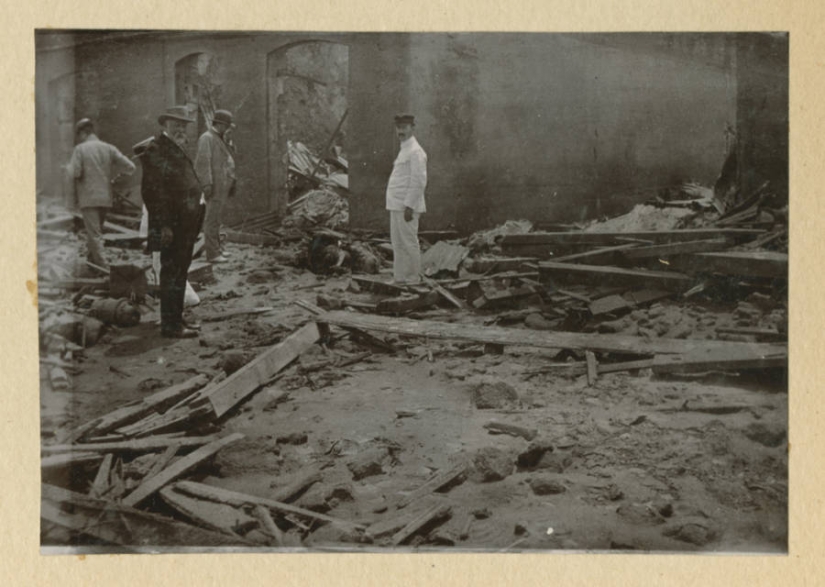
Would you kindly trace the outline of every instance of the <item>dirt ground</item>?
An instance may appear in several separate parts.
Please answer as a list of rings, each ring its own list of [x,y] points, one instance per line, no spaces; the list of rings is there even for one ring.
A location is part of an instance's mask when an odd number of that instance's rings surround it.
[[[394,517],[399,499],[457,463],[469,463],[468,473],[454,484],[407,507],[424,509],[440,502],[451,506],[451,515],[409,542],[412,547],[480,550],[527,549],[783,552],[787,549],[787,374],[771,372],[663,377],[644,371],[604,374],[590,387],[585,375],[531,373],[557,355],[548,349],[504,348],[504,354],[485,354],[483,345],[388,336],[400,350],[394,355],[377,352],[344,368],[334,364],[370,350],[333,328],[333,342],[304,354],[277,382],[261,390],[218,422],[222,433],[241,432],[246,437],[187,475],[188,479],[264,497],[314,469],[323,477],[294,503],[357,523],[370,524]],[[214,266],[215,282],[200,289],[201,304],[190,311],[193,318],[232,309],[273,306],[274,312],[203,323],[200,338],[179,340],[160,338],[156,312],[145,313],[139,326],[109,330],[102,340],[81,355],[69,390],[52,391],[46,366],[42,374],[42,440],[48,445],[60,429],[75,427],[156,390],[202,373],[217,377],[228,354],[242,350],[247,361],[311,319],[295,300],[314,301],[318,293],[374,302],[374,294],[348,292],[350,276],[324,277],[280,264],[275,249],[229,243],[230,262]],[[385,537],[363,546],[330,526],[311,531],[294,528],[287,533],[286,545],[316,549],[387,546]],[[677,311],[697,328],[733,321],[736,306],[710,307],[680,301]],[[444,309],[419,314],[431,320],[480,324],[492,316]],[[483,426],[491,421],[514,424],[538,432],[533,440],[491,432]],[[74,471],[46,480],[85,493],[89,478]],[[664,301],[635,316],[634,325],[677,310],[677,302]],[[44,530],[43,544],[60,544],[66,537]],[[159,500],[151,507],[172,516]]]

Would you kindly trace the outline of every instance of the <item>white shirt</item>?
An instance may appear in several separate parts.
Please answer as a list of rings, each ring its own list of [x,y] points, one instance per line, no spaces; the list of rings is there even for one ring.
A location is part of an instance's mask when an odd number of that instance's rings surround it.
[[[410,138],[402,142],[389,179],[386,194],[386,209],[392,211],[402,211],[407,207],[418,213],[426,212],[426,208],[424,194],[427,182],[427,156],[423,149],[414,137]]]

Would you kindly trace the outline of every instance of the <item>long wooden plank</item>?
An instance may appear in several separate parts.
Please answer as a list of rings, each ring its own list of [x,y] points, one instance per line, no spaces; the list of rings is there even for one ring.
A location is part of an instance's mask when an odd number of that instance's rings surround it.
[[[433,507],[420,516],[416,518],[392,536],[391,543],[395,546],[400,545],[421,529],[426,525],[436,520],[451,516],[452,509],[450,505],[442,504]]]
[[[629,259],[664,258],[675,255],[691,253],[720,251],[729,246],[730,242],[725,239],[702,239],[700,240],[688,241],[632,248],[623,252],[624,256]]]
[[[629,238],[639,240],[645,240],[660,244],[685,241],[719,238],[730,238],[736,240],[755,238],[765,231],[758,229],[703,228],[699,229],[686,229],[666,231],[595,232],[551,232],[505,235],[501,241],[501,245],[560,245],[583,244],[608,245],[613,244],[617,238]]]
[[[209,378],[203,374],[199,374],[179,384],[174,385],[144,398],[137,402],[115,410],[100,418],[99,422],[87,432],[94,432],[98,435],[103,435],[115,429],[137,421],[154,411],[162,411],[178,402],[184,397],[203,387],[209,382]]]
[[[583,252],[553,258],[553,261],[569,263],[572,262],[585,262],[592,265],[611,264],[618,258],[621,258],[620,253],[627,252],[631,249],[638,247],[638,243],[627,243],[627,244],[605,247]]]
[[[92,496],[98,497],[105,493],[109,486],[109,478],[113,460],[113,454],[109,453],[104,458],[93,482],[90,492]]]
[[[195,402],[210,405],[216,417],[219,418],[247,397],[319,340],[320,334],[316,323],[310,322],[299,329],[282,341],[204,393],[203,399]]]
[[[165,487],[158,492],[162,500],[176,510],[202,527],[235,537],[238,541],[250,544],[254,544],[240,537],[233,529],[244,524],[258,524],[257,520],[240,509],[231,506],[210,501],[196,499],[176,491],[171,487]]]
[[[270,499],[250,495],[191,481],[181,481],[174,486],[177,490],[199,498],[228,504],[237,507],[243,507],[247,505],[261,505],[270,509],[284,513],[297,515],[331,523],[343,528],[358,530],[364,530],[364,525],[336,518],[331,516]]]
[[[79,452],[69,452],[61,454],[55,454],[41,458],[41,469],[45,469],[56,468],[100,461],[104,458],[102,454],[90,452]]]
[[[130,547],[153,547],[166,546],[179,548],[183,546],[230,546],[238,544],[238,539],[206,530],[154,514],[127,507],[112,501],[96,499],[43,483],[40,517],[46,521],[99,539],[109,543]],[[61,509],[61,504],[69,504],[74,512],[70,514]]]
[[[175,479],[182,475],[219,451],[226,446],[245,437],[242,433],[235,433],[201,447],[192,453],[182,458],[153,477],[146,480],[131,493],[122,500],[123,505],[135,506]]]
[[[745,277],[758,277],[778,279],[788,279],[788,254],[771,251],[727,251],[714,253],[698,253],[680,258],[677,262],[679,267],[686,271],[698,273],[718,273],[726,275]]]
[[[754,357],[740,351],[718,352],[714,353],[696,349],[698,350],[682,355],[656,356],[651,367],[655,373],[680,372],[700,372],[716,370],[723,370],[734,371],[746,369],[782,368],[788,365],[788,356],[786,352],[781,352],[771,355],[760,357]]]
[[[403,498],[396,505],[397,509],[402,509],[414,501],[437,490],[447,484],[453,481],[466,472],[466,465],[462,463],[453,467],[442,473],[438,474],[426,483]]]
[[[50,454],[72,452],[95,452],[99,453],[116,452],[145,452],[165,449],[172,445],[178,444],[182,446],[200,446],[215,440],[214,436],[198,437],[151,438],[123,441],[100,443],[85,443],[50,445],[43,446],[40,450],[44,453]]]
[[[542,277],[548,277],[595,283],[608,283],[612,285],[624,285],[656,288],[673,290],[677,291],[687,289],[693,281],[690,277],[681,273],[674,272],[628,269],[615,267],[555,262],[548,261],[539,263],[539,270]]]
[[[785,346],[762,343],[740,343],[721,341],[682,339],[649,339],[634,336],[586,333],[542,331],[464,324],[456,324],[404,318],[395,318],[339,311],[332,311],[319,316],[318,321],[338,326],[393,333],[401,335],[504,345],[509,346],[531,346],[541,348],[585,350],[631,354],[683,354],[697,349],[739,351],[754,357],[770,356],[787,351]]]

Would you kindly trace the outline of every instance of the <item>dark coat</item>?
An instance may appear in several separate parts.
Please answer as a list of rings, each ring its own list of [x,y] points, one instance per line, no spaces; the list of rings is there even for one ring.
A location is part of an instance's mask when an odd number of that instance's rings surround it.
[[[147,142],[143,142],[134,149],[143,166],[141,189],[141,195],[148,212],[148,250],[153,251],[160,251],[161,233],[163,227],[171,228],[178,242],[194,241],[200,229],[203,213],[203,207],[200,203],[202,189],[191,160],[185,152],[166,135],[161,134]]]

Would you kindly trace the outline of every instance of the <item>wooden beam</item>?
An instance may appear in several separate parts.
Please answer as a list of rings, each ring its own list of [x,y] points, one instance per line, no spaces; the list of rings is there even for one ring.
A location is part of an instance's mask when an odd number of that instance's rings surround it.
[[[363,530],[366,526],[288,504],[265,498],[250,495],[191,481],[181,481],[174,486],[177,490],[199,498],[224,503],[238,507],[243,507],[247,505],[261,505],[272,510],[288,514],[293,514],[317,520],[328,522],[345,529],[358,530]]]
[[[391,542],[394,546],[400,545],[425,526],[437,520],[449,517],[452,510],[451,506],[446,504],[443,504],[434,506],[419,516],[414,519],[403,528],[393,535]]]
[[[147,452],[165,449],[171,445],[178,444],[182,446],[197,446],[209,443],[214,440],[214,436],[206,436],[202,437],[179,437],[158,439],[152,438],[102,443],[85,443],[53,445],[46,445],[41,448],[42,453],[50,454],[72,452],[78,453],[83,452],[94,452],[98,453],[115,452]]]
[[[788,279],[788,254],[771,251],[728,251],[713,253],[699,253],[678,258],[675,264],[684,270],[693,273],[717,273],[725,275],[744,277],[754,277],[778,279]]]
[[[688,241],[632,248],[623,252],[623,256],[630,259],[666,258],[675,255],[691,253],[719,251],[730,246],[730,241],[723,239],[703,239],[701,240]]]
[[[757,237],[765,231],[758,229],[701,228],[664,231],[592,232],[554,232],[505,235],[501,241],[502,246],[549,245],[580,245],[584,244],[603,245],[611,245],[619,238],[642,240],[661,244],[694,240],[721,238],[729,238],[735,240],[739,240]]]
[[[93,482],[90,493],[93,497],[99,497],[109,488],[109,480],[113,459],[113,453],[108,453],[104,458]]]
[[[122,500],[123,505],[135,506],[156,492],[175,479],[182,475],[219,451],[226,446],[245,437],[240,433],[235,433],[201,447],[192,453],[182,458],[150,479],[145,479],[144,482]]]
[[[443,287],[428,277],[424,276],[422,280],[439,295],[458,309],[466,309],[466,304],[457,298]]]
[[[101,461],[105,457],[98,453],[77,451],[79,452],[69,452],[60,454],[56,454],[41,458],[41,469],[46,469],[57,468]]]
[[[281,547],[284,545],[284,534],[277,526],[272,518],[269,510],[261,505],[256,505],[253,511],[255,516],[259,521],[264,530],[272,537],[274,546]]]
[[[211,406],[215,417],[219,418],[253,393],[262,385],[293,361],[302,353],[316,343],[321,338],[317,324],[310,322],[294,332],[289,336],[222,381],[202,391],[203,397],[192,404],[194,408],[203,405]]]
[[[209,501],[196,499],[176,491],[171,487],[166,487],[160,490],[159,495],[164,502],[194,522],[199,526],[231,536],[237,539],[239,543],[244,543],[250,545],[254,543],[241,537],[233,528],[251,524],[258,525],[258,520],[237,508],[227,505]]]
[[[183,546],[230,546],[238,544],[238,540],[164,517],[121,505],[112,501],[96,499],[51,485],[41,484],[42,498],[40,516],[43,520],[98,539],[108,543],[129,547],[167,547],[179,548]],[[60,508],[64,505],[72,510],[71,514]]]
[[[139,401],[115,410],[97,420],[92,427],[85,430],[78,438],[86,436],[93,432],[98,435],[102,435],[123,426],[136,422],[152,412],[160,412],[203,387],[209,382],[209,378],[203,374],[199,374],[181,383],[169,387],[144,398]]]
[[[339,311],[325,313],[318,317],[318,321],[338,326],[393,333],[400,335],[496,344],[508,346],[531,346],[541,348],[587,350],[628,354],[683,354],[696,349],[721,350],[736,350],[754,357],[769,356],[786,350],[781,346],[762,343],[746,343],[685,339],[649,339],[634,336],[567,332],[539,331],[467,324],[458,324],[402,318],[395,318]]]
[[[691,278],[684,274],[673,272],[627,269],[614,267],[566,263],[560,263],[549,261],[539,263],[539,269],[542,277],[547,277],[601,284],[636,286],[672,290],[677,291],[687,289],[691,283]]]
[[[598,376],[598,366],[597,361],[595,355],[592,351],[587,350],[585,353],[587,369],[587,376],[588,386],[594,385]]]
[[[768,355],[755,357],[740,348],[729,350],[725,352],[713,352],[703,349],[697,349],[684,355],[656,356],[652,366],[654,373],[689,372],[724,371],[736,371],[744,369],[787,368],[788,362],[787,349]]]
[[[599,248],[584,252],[556,257],[552,261],[569,263],[574,262],[585,262],[592,265],[613,264],[621,257],[620,253],[636,248],[638,245],[633,243]]]
[[[413,491],[400,500],[396,506],[398,510],[404,508],[414,501],[422,497],[430,494],[442,487],[452,482],[465,473],[467,465],[463,463],[450,468],[446,471],[436,475],[419,488]]]
[[[387,298],[378,302],[375,309],[378,314],[404,314],[413,311],[431,307],[437,304],[441,297],[437,292],[433,291],[425,294],[414,296],[403,296]]]

